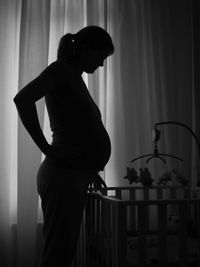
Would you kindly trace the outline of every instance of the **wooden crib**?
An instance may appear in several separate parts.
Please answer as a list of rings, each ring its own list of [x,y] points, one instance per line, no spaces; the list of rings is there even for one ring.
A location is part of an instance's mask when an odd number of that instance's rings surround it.
[[[74,263],[74,267],[133,267],[158,266],[162,267],[175,266],[179,267],[192,266],[200,266],[200,188],[166,187],[110,187],[104,190],[100,193],[88,193],[88,202],[84,214],[80,234],[80,239],[77,252],[77,256]]]

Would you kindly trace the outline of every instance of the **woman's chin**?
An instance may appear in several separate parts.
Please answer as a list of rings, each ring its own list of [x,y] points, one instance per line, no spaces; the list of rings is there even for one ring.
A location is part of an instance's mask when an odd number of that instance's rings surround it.
[[[98,68],[99,67],[90,67],[92,68],[88,68],[83,71],[87,73],[90,74],[91,74],[95,72]]]

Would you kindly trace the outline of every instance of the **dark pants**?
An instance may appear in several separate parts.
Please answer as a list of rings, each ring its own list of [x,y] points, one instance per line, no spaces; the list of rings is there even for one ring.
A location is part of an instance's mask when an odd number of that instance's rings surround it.
[[[91,176],[90,172],[71,170],[56,167],[49,163],[46,158],[39,168],[37,179],[37,184],[38,192],[41,198],[44,221],[44,226],[43,230],[44,236],[44,246],[40,267],[70,267],[73,260],[76,249],[84,207],[86,202],[86,193]]]

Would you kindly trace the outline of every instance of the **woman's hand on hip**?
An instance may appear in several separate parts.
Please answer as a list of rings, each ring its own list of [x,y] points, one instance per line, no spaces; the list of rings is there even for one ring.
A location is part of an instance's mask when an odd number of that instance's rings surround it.
[[[92,192],[94,188],[94,192],[95,191],[101,190],[103,187],[107,188],[107,186],[105,182],[102,178],[98,173],[97,173],[93,175],[90,183],[89,184],[89,190]]]

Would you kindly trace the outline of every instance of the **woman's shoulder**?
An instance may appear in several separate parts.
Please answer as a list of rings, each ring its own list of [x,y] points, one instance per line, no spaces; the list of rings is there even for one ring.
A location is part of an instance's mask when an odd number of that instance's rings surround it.
[[[76,73],[76,72],[72,64],[70,64],[65,61],[55,61],[51,63],[47,68],[47,69],[52,70],[58,73],[59,74],[66,74],[64,75],[68,74],[75,75]]]
[[[57,79],[61,82],[62,81],[66,83],[66,82],[70,82],[70,83],[77,80],[78,78],[78,76],[76,71],[72,65],[64,61],[53,61],[46,69],[46,71],[48,71],[54,75],[55,75]]]

